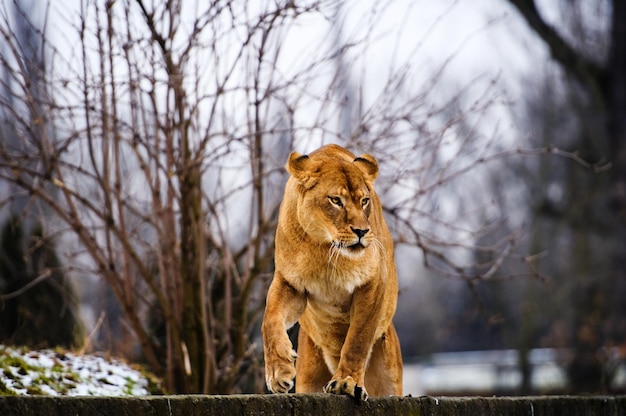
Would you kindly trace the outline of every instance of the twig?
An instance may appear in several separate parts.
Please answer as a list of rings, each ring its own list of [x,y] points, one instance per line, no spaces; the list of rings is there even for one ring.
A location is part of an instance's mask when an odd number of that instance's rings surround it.
[[[42,282],[52,275],[52,271],[48,268],[33,280],[28,283],[21,288],[8,294],[0,295],[0,301],[5,301],[17,297],[21,295],[31,288],[38,284]]]

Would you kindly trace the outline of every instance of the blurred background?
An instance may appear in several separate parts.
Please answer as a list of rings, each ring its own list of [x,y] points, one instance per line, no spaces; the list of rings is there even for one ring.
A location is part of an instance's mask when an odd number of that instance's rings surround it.
[[[615,0],[534,0],[234,1],[82,0],[78,1],[4,0],[0,12],[0,343],[104,353],[148,366],[172,393],[251,393],[264,391],[260,321],[273,268],[273,234],[286,173],[282,167],[292,149],[305,153],[327,143],[338,143],[357,153],[372,153],[382,169],[376,184],[395,240],[400,292],[395,321],[403,348],[406,394],[491,394],[624,393],[626,382],[626,3]]]

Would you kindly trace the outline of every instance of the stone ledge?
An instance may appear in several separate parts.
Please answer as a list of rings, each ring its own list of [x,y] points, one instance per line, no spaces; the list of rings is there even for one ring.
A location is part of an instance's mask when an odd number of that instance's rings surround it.
[[[219,396],[190,395],[131,397],[61,397],[39,396],[14,396],[0,397],[0,415],[7,416],[64,415],[135,416],[168,416],[181,415],[188,416],[213,415],[217,416],[250,415],[328,416],[339,415],[410,415],[447,416],[458,415],[555,416],[559,415],[578,416],[600,415],[605,416],[626,416],[626,396],[575,396],[497,397],[418,397],[371,398],[367,402],[357,403],[349,397],[323,394],[290,394],[286,395],[241,395]]]

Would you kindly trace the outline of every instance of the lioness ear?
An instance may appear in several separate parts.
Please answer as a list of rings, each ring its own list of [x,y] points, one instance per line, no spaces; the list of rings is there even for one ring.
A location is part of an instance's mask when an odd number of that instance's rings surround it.
[[[312,185],[311,181],[315,175],[314,169],[315,165],[307,155],[302,155],[297,152],[292,152],[289,157],[286,167],[287,171],[306,188],[310,188]]]
[[[288,161],[285,167],[290,174],[296,177],[301,176],[306,170],[309,161],[309,157],[306,155],[302,155],[297,152],[292,152],[289,156]]]
[[[354,159],[354,163],[357,168],[365,175],[367,179],[371,180],[372,182],[377,178],[378,174],[378,164],[374,157],[368,154],[363,154]]]

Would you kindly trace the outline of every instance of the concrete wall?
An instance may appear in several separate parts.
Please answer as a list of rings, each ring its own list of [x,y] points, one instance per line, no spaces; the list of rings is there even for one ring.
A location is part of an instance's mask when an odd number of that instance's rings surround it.
[[[458,415],[473,415],[540,416],[544,415],[589,416],[626,416],[626,396],[558,397],[486,398],[444,398],[420,397],[371,398],[366,403],[357,403],[348,397],[319,394],[307,395],[244,395],[222,396],[158,396],[125,398],[103,397],[78,397],[20,396],[0,397],[0,416],[18,415],[23,416],[87,415],[114,416],[165,416],[182,415],[186,416],[281,415],[297,416],[372,415],[390,416],[401,415],[447,416]]]

